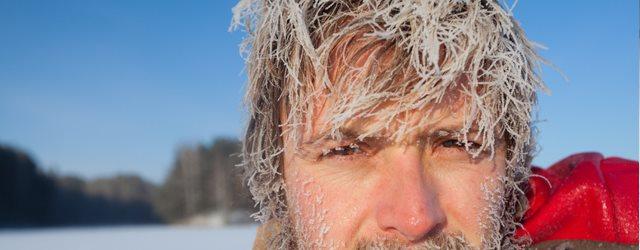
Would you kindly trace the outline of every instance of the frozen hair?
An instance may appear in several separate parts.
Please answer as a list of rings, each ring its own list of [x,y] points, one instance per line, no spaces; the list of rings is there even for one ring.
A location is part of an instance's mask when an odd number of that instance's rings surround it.
[[[364,0],[354,1],[332,0],[241,0],[234,9],[233,27],[243,27],[247,35],[241,47],[245,58],[249,77],[245,99],[249,115],[244,141],[243,154],[246,180],[258,210],[253,217],[262,222],[286,217],[287,208],[282,171],[282,155],[285,142],[300,145],[304,131],[309,129],[316,114],[313,103],[327,96],[340,95],[328,108],[328,133],[339,138],[341,126],[354,119],[375,118],[376,122],[361,137],[378,133],[394,125],[392,137],[396,139],[429,122],[429,113],[416,123],[397,122],[408,112],[424,109],[426,105],[446,102],[446,95],[456,89],[464,95],[467,108],[464,114],[465,123],[460,133],[465,139],[472,127],[477,127],[476,140],[482,141],[480,150],[493,150],[498,140],[503,139],[507,146],[507,180],[503,194],[507,203],[501,205],[506,217],[519,217],[527,207],[523,188],[530,173],[529,165],[535,143],[532,136],[532,117],[536,101],[536,90],[546,89],[539,75],[541,59],[508,9],[491,0]],[[347,66],[335,68],[342,60],[357,61],[366,49],[368,57],[363,67]],[[516,228],[502,228],[505,234],[512,234]]]

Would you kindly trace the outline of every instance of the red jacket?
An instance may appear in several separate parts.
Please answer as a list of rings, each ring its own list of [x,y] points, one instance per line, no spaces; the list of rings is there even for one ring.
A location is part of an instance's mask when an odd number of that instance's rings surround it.
[[[599,153],[584,153],[570,156],[546,169],[534,168],[533,175],[529,181],[531,189],[528,195],[530,206],[523,220],[523,229],[517,231],[517,236],[529,235],[535,244],[545,241],[554,240],[588,240],[629,244],[638,244],[638,162],[619,158],[605,158]]]

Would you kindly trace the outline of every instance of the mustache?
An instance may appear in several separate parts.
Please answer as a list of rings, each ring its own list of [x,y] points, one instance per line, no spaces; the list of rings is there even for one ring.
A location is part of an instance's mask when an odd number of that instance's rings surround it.
[[[476,249],[463,235],[459,234],[438,233],[425,239],[423,242],[408,244],[410,243],[392,239],[382,239],[378,240],[364,239],[358,241],[355,249],[362,250],[369,250],[390,249],[394,250],[415,249]]]

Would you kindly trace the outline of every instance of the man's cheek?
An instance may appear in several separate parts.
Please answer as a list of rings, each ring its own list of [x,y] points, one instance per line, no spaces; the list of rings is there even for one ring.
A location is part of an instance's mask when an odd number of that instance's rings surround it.
[[[472,166],[459,166],[442,168],[443,171],[447,170],[446,174],[442,173],[437,174],[439,177],[436,182],[440,193],[439,197],[446,212],[448,223],[447,230],[458,231],[462,233],[475,245],[480,245],[482,236],[486,233],[486,225],[491,207],[487,198],[487,191],[494,191],[500,189],[499,179],[503,171],[486,162],[481,164]],[[458,171],[450,171],[453,169],[458,169]]]
[[[332,227],[329,233],[330,238],[335,239],[338,246],[347,247],[356,242],[356,240],[364,234],[368,233],[366,225],[367,213],[371,207],[370,200],[375,198],[363,190],[356,188],[345,188],[334,187],[326,193],[328,197],[326,205],[329,209],[328,218],[332,223]]]
[[[486,214],[481,212],[486,210],[488,207],[483,200],[482,197],[481,187],[478,185],[473,185],[473,189],[470,184],[466,192],[454,193],[447,195],[450,199],[445,209],[449,215],[449,220],[453,222],[449,227],[459,229],[473,244],[479,244],[483,234],[482,225],[486,219]]]
[[[364,215],[363,208],[367,206],[367,202],[363,200],[368,195],[363,195],[361,190],[350,188],[348,183],[340,184],[322,177],[318,178],[314,177],[309,173],[305,173],[301,171],[294,171],[287,181],[287,194],[292,215],[298,236],[304,245],[316,248],[342,248],[348,246],[357,236],[359,226]]]
[[[321,205],[324,198],[320,189],[316,184],[314,179],[304,174],[300,174],[296,169],[292,174],[287,176],[286,186],[288,203],[290,216],[292,216],[294,223],[294,227],[297,234],[297,238],[302,241],[301,243],[309,242],[313,240],[322,239],[326,233],[321,229],[327,227],[325,220],[326,212]]]
[[[297,238],[302,242],[298,243],[311,248],[335,248],[337,243],[333,235],[335,219],[332,215],[334,211],[328,204],[327,192],[325,188],[319,184],[317,179],[306,173],[299,171],[293,171],[286,182],[287,184],[287,194],[289,206],[289,211],[293,219]]]

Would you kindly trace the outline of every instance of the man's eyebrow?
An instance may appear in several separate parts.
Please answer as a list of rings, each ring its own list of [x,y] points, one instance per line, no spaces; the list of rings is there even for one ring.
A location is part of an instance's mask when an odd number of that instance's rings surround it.
[[[444,126],[435,126],[421,134],[419,137],[426,138],[434,138],[452,135],[462,135],[463,126],[459,125],[448,125]],[[369,140],[367,139],[380,140],[384,140],[384,136],[368,136],[365,138],[360,138],[363,132],[357,128],[351,127],[342,127],[338,129],[338,135],[341,141],[355,141],[360,139]],[[322,145],[327,142],[334,141],[338,138],[332,135],[330,130],[327,130],[303,142],[303,146],[314,148]],[[467,130],[466,134],[469,136],[475,136],[480,132],[476,125]]]
[[[428,133],[426,134],[432,134],[442,132],[455,133],[459,133],[463,130],[463,126],[459,126],[455,125],[454,126],[450,126],[434,127],[426,132]],[[465,132],[468,134],[475,134],[479,132],[479,129],[475,126],[470,128]]]
[[[319,144],[323,142],[335,140],[335,138],[331,133],[329,130],[327,130],[316,136],[304,142],[303,145],[313,146]],[[355,130],[351,128],[339,128],[338,133],[341,139],[346,140],[354,140],[358,139],[359,135],[359,133]]]
[[[464,127],[457,125],[453,125],[451,126],[433,127],[433,128],[420,135],[419,137],[425,139],[429,138],[433,139],[451,136],[456,137],[462,136],[465,133],[462,133]],[[479,130],[476,126],[469,128],[466,132],[467,137],[474,137],[479,135]]]

